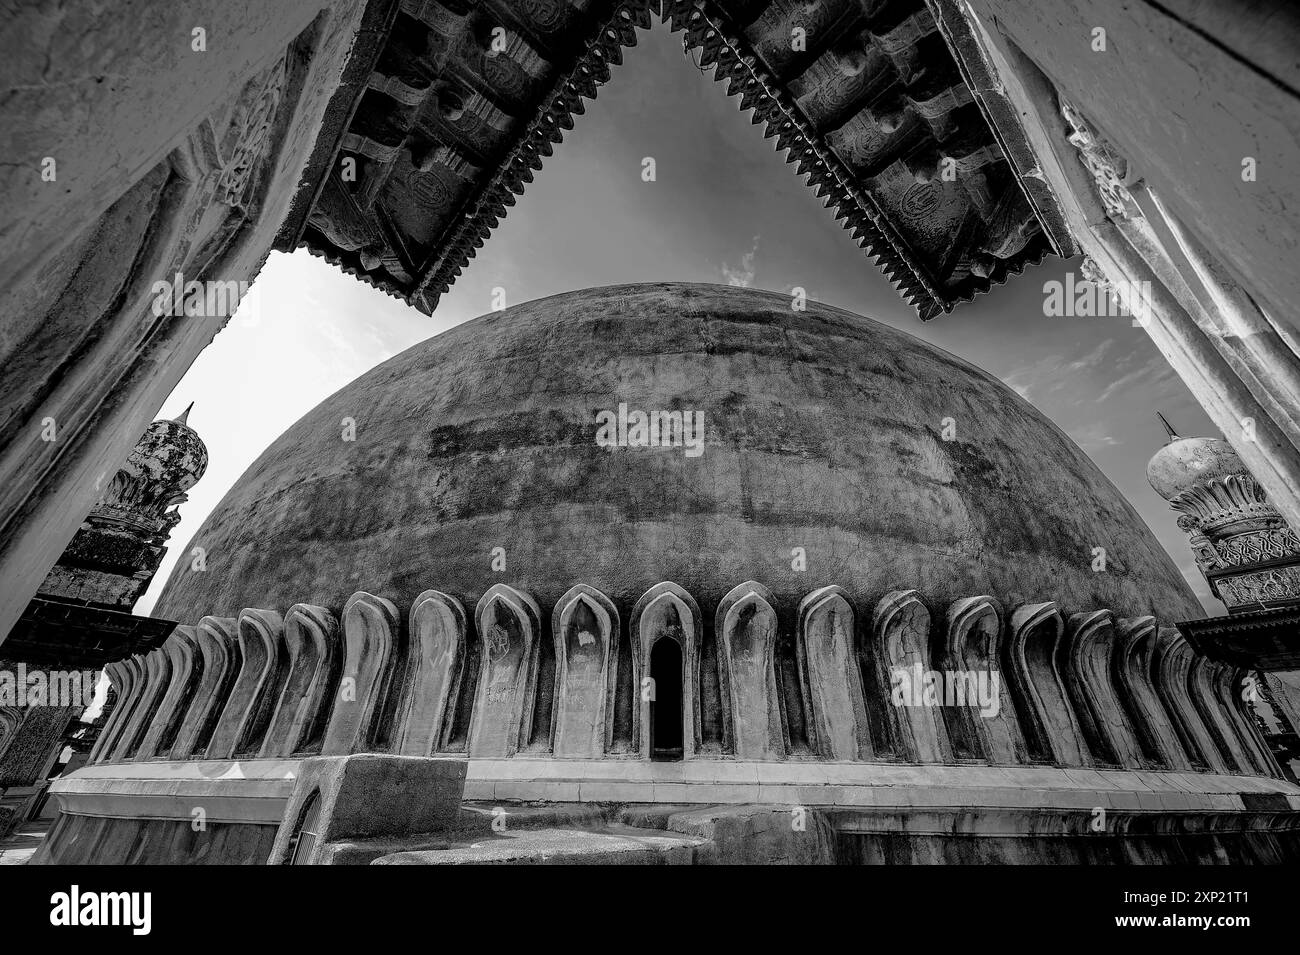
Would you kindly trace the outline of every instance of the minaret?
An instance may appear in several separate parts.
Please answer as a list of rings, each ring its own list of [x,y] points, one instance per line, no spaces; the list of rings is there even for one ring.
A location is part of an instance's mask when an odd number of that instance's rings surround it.
[[[187,422],[190,407],[178,419],[152,422],[80,527],[4,644],[5,658],[0,660],[0,670],[14,671],[21,662],[67,670],[94,670],[107,661],[158,647],[174,627],[174,622],[133,615],[130,610],[146,590],[161,561],[170,532],[180,519],[175,506],[186,500],[186,492],[203,476],[208,460],[206,446]],[[78,721],[84,704],[31,706],[17,714],[21,721],[0,745],[0,778],[35,793],[42,790],[65,745],[71,745],[75,754],[64,771],[80,767],[114,704],[110,697],[94,729]],[[15,825],[27,820],[35,805],[35,796],[20,805],[10,822]]]
[[[1157,411],[1170,439],[1149,461],[1146,473],[1151,486],[1181,514],[1177,524],[1187,532],[1198,565],[1214,593],[1233,614],[1300,603],[1300,539],[1278,512],[1228,442],[1215,438],[1182,438]]]
[[[170,532],[181,519],[176,507],[187,499],[187,491],[203,476],[209,459],[205,444],[187,422],[193,403],[175,420],[154,420],[109,483],[40,589],[39,596],[59,598],[109,609],[129,611],[147,588],[162,559]]]

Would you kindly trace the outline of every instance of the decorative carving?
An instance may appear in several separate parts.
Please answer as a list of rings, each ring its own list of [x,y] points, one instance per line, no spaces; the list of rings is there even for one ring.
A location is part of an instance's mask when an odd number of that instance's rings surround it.
[[[219,171],[215,191],[215,200],[233,207],[246,207],[255,173],[270,142],[276,114],[283,94],[286,75],[286,61],[282,57],[277,63],[246,86],[226,134],[226,142],[234,141]]]
[[[1128,161],[1100,136],[1078,109],[1062,96],[1060,100],[1061,112],[1071,130],[1067,138],[1076,148],[1082,163],[1092,176],[1106,212],[1113,217],[1124,218],[1140,215],[1138,208],[1128,191],[1125,184],[1129,171]]]
[[[1257,522],[1266,527],[1285,527],[1278,511],[1269,502],[1264,491],[1243,466],[1240,472],[1206,480],[1184,490],[1170,499],[1172,508],[1196,519],[1202,531],[1213,536],[1226,531],[1241,530],[1236,525],[1248,522],[1250,526]],[[1291,534],[1292,552],[1300,554],[1300,542]]]
[[[1165,422],[1171,439],[1148,463],[1148,480],[1178,513],[1178,526],[1185,531],[1198,566],[1230,613],[1278,603],[1300,603],[1300,537],[1286,522],[1227,441],[1211,438],[1182,438]]]
[[[915,220],[924,218],[931,214],[939,205],[942,200],[943,192],[942,188],[935,182],[918,182],[911,186],[902,197],[900,208],[903,214],[909,218]]]
[[[1256,572],[1216,578],[1213,583],[1218,595],[1229,608],[1246,608],[1259,605],[1300,600],[1300,566],[1290,565]]]
[[[562,0],[519,0],[520,6],[528,20],[535,26],[546,32],[555,29],[562,19],[564,5]]]

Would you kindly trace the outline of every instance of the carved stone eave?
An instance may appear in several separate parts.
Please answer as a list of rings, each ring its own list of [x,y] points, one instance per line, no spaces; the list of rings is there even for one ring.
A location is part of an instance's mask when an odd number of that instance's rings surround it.
[[[921,3],[897,25],[878,34],[870,18],[881,12],[832,3],[798,15],[836,20],[809,27],[809,50],[815,43],[819,57],[799,70],[797,54],[771,64],[776,47],[768,46],[759,21],[782,4],[746,9],[743,19],[711,0],[668,0],[663,13],[674,30],[685,30],[687,47],[699,51],[701,68],[715,66],[715,79],[728,81],[728,94],[740,96],[740,109],[749,110],[788,159],[924,321],[971,299],[1060,248],[1059,238],[1049,239],[1037,203],[1030,201],[997,140],[981,145],[978,139],[992,137],[984,107],[954,124],[955,111],[973,100],[965,75],[945,90],[917,92],[939,70],[949,36],[921,52],[919,43],[941,32],[931,11]],[[857,82],[852,70],[838,88],[829,82],[808,90],[805,80],[825,58],[847,47],[857,53],[857,66],[875,62],[885,78],[883,92]],[[904,212],[922,198],[957,215],[942,250]],[[876,165],[856,170],[848,156],[853,142],[852,123],[860,134],[887,143]],[[823,95],[849,97],[827,123],[813,110]],[[992,170],[1004,171],[1009,184],[994,196],[988,191]],[[950,161],[957,176],[941,183],[937,168]],[[944,191],[955,180],[959,187]]]
[[[1010,132],[989,131],[989,103],[999,99],[988,81],[975,91],[952,61],[935,16],[920,0],[881,15],[838,0],[797,14],[816,21],[818,55],[787,76],[771,69],[765,33],[745,34],[754,18],[780,18],[787,7],[778,1],[748,6],[743,15],[724,4],[620,0],[606,4],[557,4],[563,32],[539,35],[528,11],[493,2],[457,14],[455,5],[374,2],[309,164],[310,185],[301,188],[275,247],[285,251],[302,246],[362,280],[429,313],[497,225],[609,72],[658,9],[674,30],[686,30],[686,42],[755,116],[834,214],[924,320],[951,309],[1054,252],[1071,251],[1064,232],[1050,226],[1047,194],[1021,184],[1030,153],[1019,143],[1014,164],[1003,155]],[[488,67],[505,62],[530,97],[503,112]],[[504,23],[509,43],[499,62],[476,57],[474,45],[488,22]],[[844,157],[861,134],[892,143],[864,170]],[[396,45],[399,13],[432,31],[426,49]],[[341,208],[330,190],[355,193],[358,208],[340,231],[327,210]],[[354,157],[357,176],[345,187],[337,174],[341,158]],[[957,178],[938,175],[942,163],[950,163]]]
[[[656,0],[629,0],[588,6],[562,3],[555,6],[570,23],[561,39],[542,40],[527,13],[494,2],[471,11],[504,26],[509,43],[503,54],[534,83],[542,74],[539,47],[552,63],[551,82],[529,98],[525,113],[514,121],[478,88],[489,84],[479,75],[465,91],[465,101],[438,101],[450,84],[464,86],[467,78],[449,69],[450,48],[444,47],[418,69],[435,74],[428,86],[417,88],[402,80],[375,72],[395,35],[389,32],[399,12],[418,19],[444,40],[467,19],[446,8],[406,0],[395,3],[384,1],[369,8],[362,38],[330,108],[330,123],[318,139],[309,165],[311,186],[301,190],[274,246],[284,252],[302,246],[345,271],[428,314],[499,223],[578,114],[608,76],[610,66],[620,64],[622,47],[635,45],[637,28],[648,28]],[[460,189],[440,215],[420,207],[416,213],[439,227],[436,237],[421,245],[388,217],[377,200],[392,167],[400,162],[423,174],[435,167],[450,176],[461,168]],[[340,248],[309,225],[326,189],[335,187],[342,154],[374,160],[376,168],[359,173],[356,192],[374,239],[363,249]],[[376,91],[416,115],[399,145],[380,144],[353,129],[366,91]],[[429,152],[415,142],[434,134],[419,119],[432,108],[456,119],[470,114],[495,143],[445,140]]]
[[[328,171],[333,167],[343,138],[369,81],[375,61],[383,47],[401,4],[399,0],[368,0],[364,15],[338,85],[326,108],[320,132],[316,138],[288,213],[281,225],[273,247],[276,251],[290,252],[299,246],[311,211],[325,185]]]
[[[147,652],[161,645],[176,626],[176,622],[37,596],[32,600],[4,643],[0,653],[5,659],[54,668],[99,668],[110,662]]]
[[[1041,169],[1039,156],[1031,143],[1021,115],[981,45],[978,22],[969,16],[964,5],[956,0],[925,0],[963,77],[1020,185],[1056,255],[1067,257],[1079,254],[1080,248],[1068,225],[1064,209]]]
[[[1180,622],[1176,626],[1188,643],[1200,654],[1251,670],[1284,671],[1300,670],[1300,604],[1276,608],[1260,608],[1225,616]]]

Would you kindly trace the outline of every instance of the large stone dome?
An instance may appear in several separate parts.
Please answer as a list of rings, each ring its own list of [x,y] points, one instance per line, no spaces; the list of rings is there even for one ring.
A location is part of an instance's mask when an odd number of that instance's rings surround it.
[[[709,608],[741,580],[760,580],[786,608],[820,586],[838,584],[865,602],[892,590],[915,588],[938,609],[960,597],[986,593],[1006,602],[1055,599],[1065,612],[1107,607],[1123,617],[1154,612],[1166,621],[1200,615],[1199,607],[1177,570],[1130,505],[1079,448],[1011,389],[962,360],[875,321],[817,303],[795,312],[787,296],[728,287],[660,284],[589,289],[530,302],[464,324],[389,359],[324,401],[281,436],[236,483],[190,543],[206,550],[205,573],[180,562],[155,613],[186,622],[255,607],[281,610],[301,601],[339,609],[351,594],[365,590],[404,605],[434,587],[471,604],[494,583],[508,582],[548,606],[577,582],[587,584],[628,606],[659,581],[676,581]],[[600,447],[597,415],[622,404],[633,410],[703,411],[706,447],[698,457],[674,448]],[[1106,548],[1106,572],[1092,570],[1097,547]],[[504,548],[505,572],[493,568],[495,548]],[[343,440],[346,418],[355,420],[355,440]],[[955,429],[955,440],[942,440],[946,417]]]

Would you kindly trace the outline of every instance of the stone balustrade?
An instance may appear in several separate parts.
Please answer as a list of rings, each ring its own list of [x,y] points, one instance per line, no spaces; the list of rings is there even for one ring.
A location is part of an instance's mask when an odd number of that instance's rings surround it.
[[[750,580],[731,589],[708,614],[685,589],[666,581],[626,608],[591,586],[576,584],[547,612],[529,594],[502,583],[491,587],[469,611],[456,597],[432,589],[419,594],[405,615],[389,600],[364,592],[353,594],[340,613],[301,603],[283,613],[258,608],[178,627],[161,648],[107,667],[120,698],[91,755],[91,763],[264,759],[374,752],[414,755],[458,754],[481,760],[524,756],[574,760],[651,758],[652,704],[680,699],[682,758],[730,757],[746,761],[815,760],[1155,769],[1281,777],[1240,692],[1245,672],[1197,655],[1176,631],[1149,617],[1117,618],[1108,609],[1064,614],[1053,602],[1004,607],[990,596],[970,596],[937,611],[916,590],[892,591],[862,610],[842,587],[823,587],[787,609],[761,584]],[[986,698],[940,706],[945,679],[982,674],[988,677]],[[935,677],[937,693],[920,701],[900,698],[900,673]],[[655,670],[655,649],[665,639],[676,644],[671,670]],[[666,692],[664,673],[681,681],[679,694]]]

